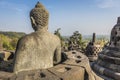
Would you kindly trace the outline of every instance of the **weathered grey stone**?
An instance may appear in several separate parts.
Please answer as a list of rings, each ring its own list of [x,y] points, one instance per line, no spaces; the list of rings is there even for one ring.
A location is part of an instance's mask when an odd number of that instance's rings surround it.
[[[112,47],[116,47],[116,48],[120,49],[120,17],[118,17],[118,19],[117,23],[113,28],[111,32],[110,43],[111,48]]]
[[[98,54],[102,49],[103,48],[99,45],[96,45],[95,42],[95,36],[96,38],[95,33],[93,33],[93,36],[92,41],[89,42],[86,48],[85,54],[87,55],[85,56],[89,56],[88,57],[91,62],[97,60],[98,56]]]
[[[120,80],[120,17],[118,17],[118,19],[117,23],[113,28],[111,32],[110,44],[106,47],[104,48],[102,52],[100,52],[98,56],[98,60],[93,64],[93,69],[99,74],[106,77],[112,78],[114,80]],[[107,80],[109,80],[108,78]]]
[[[46,69],[47,70],[42,69],[44,70],[39,70],[25,71],[19,72],[16,77],[16,80],[60,80],[60,78],[50,72]]]
[[[13,76],[9,77],[9,80],[103,80],[103,79],[99,77],[94,73],[90,67],[89,61],[87,57],[81,53],[76,51],[69,51],[71,52],[67,52],[63,53],[66,54],[66,59],[68,60],[66,60],[60,64],[57,65],[47,69],[41,69],[31,70],[25,71],[21,71],[16,74],[12,75],[14,76],[12,77]],[[2,79],[6,78],[5,77],[5,76],[1,78]],[[9,75],[13,74],[14,73],[9,73]],[[6,75],[5,73],[4,75]]]
[[[120,58],[120,51],[116,51],[112,49],[109,50],[110,49],[107,49],[101,52],[101,54],[103,54],[113,57]],[[109,51],[107,52],[103,52],[105,51],[107,50]],[[114,54],[113,55],[113,53],[114,53]]]
[[[0,71],[13,72],[13,60],[8,60],[10,61],[1,61],[0,64]]]
[[[85,75],[84,77],[85,72],[84,68],[76,66],[66,65],[60,64],[62,65],[58,65],[52,68],[48,69],[48,70],[57,76],[62,80],[84,80]]]
[[[69,51],[71,52],[64,53],[67,55],[68,59],[64,62],[63,63],[63,64],[68,65],[80,67],[84,68],[85,72],[86,72],[87,76],[85,74],[85,80],[99,80],[103,80],[103,79],[97,76],[92,70],[90,66],[88,58],[84,55],[82,53],[74,51]],[[79,57],[78,58],[78,56],[79,56]],[[86,78],[87,78],[88,79],[86,79]]]
[[[4,53],[0,53],[0,62],[3,61],[5,56]]]
[[[89,61],[87,57],[81,53],[79,52],[74,51],[70,51],[65,53],[68,59],[62,63],[64,64],[78,66],[86,66],[87,63],[89,63]]]
[[[102,54],[99,54],[99,58],[103,60],[110,61],[112,63],[116,64],[120,64],[120,58],[113,57]]]
[[[14,72],[16,73],[22,71],[38,69],[44,69],[48,68],[53,67],[53,63],[56,64],[58,64],[61,60],[61,48],[60,39],[56,36],[48,32],[48,19],[49,15],[48,12],[41,3],[38,2],[34,9],[32,9],[31,13],[30,11],[30,15],[32,26],[35,31],[36,32],[34,32],[23,37],[18,41],[17,50],[16,48],[14,63]]]
[[[104,60],[104,61],[99,59],[97,62],[97,64],[104,67],[112,70],[118,72],[120,72],[120,65],[110,63],[110,62]],[[106,64],[107,64],[107,65],[106,66]]]
[[[100,74],[105,75],[112,78],[116,80],[120,80],[120,73],[112,71],[112,70],[105,68],[96,64],[94,64],[94,67],[95,71],[99,72]]]
[[[0,71],[0,79],[3,80],[15,80],[15,74],[6,72]]]
[[[9,51],[1,51],[0,54],[0,58],[5,61],[8,61],[8,58],[14,53],[12,53]]]

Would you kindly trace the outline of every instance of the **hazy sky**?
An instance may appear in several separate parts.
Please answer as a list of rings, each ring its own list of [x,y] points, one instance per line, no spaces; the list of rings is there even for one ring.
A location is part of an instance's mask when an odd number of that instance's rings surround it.
[[[117,17],[119,17],[120,15],[120,0],[0,0],[0,31],[13,31],[29,33],[34,31],[32,29],[29,17],[29,13],[32,8],[34,8],[35,4],[39,1],[44,5],[49,12],[50,13],[49,26],[49,31],[53,33],[57,28],[61,28],[61,31],[62,35],[70,35],[75,31],[77,30],[84,35],[89,35],[93,33],[94,32],[97,34],[103,34],[101,35],[107,34],[109,35],[112,28],[116,23],[117,21]]]

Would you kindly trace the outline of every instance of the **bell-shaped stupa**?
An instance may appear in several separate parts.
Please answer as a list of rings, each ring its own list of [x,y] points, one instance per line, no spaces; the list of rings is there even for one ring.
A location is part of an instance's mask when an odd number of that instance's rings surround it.
[[[102,52],[100,52],[98,56],[98,60],[93,64],[93,69],[103,77],[106,79],[104,80],[120,80],[120,17],[118,17],[117,23],[113,28],[111,32],[110,42],[108,46],[104,48]]]

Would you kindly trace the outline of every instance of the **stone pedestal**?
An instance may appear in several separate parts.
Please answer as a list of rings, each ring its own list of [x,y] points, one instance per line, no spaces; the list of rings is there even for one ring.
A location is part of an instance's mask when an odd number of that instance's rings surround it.
[[[5,72],[0,72],[0,79],[2,80],[6,79],[4,80],[103,80],[103,79],[99,77],[94,73],[90,67],[88,58],[86,56],[79,52],[75,51],[68,51],[70,52],[65,52],[64,55],[66,56],[66,60],[60,64],[57,65],[51,68],[45,69],[32,70],[28,71],[24,71],[18,72],[18,74],[11,73]],[[36,66],[35,64],[34,66]]]

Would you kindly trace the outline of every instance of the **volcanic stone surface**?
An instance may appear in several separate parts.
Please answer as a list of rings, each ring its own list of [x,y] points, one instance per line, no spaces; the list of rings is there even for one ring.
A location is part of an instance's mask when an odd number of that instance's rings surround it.
[[[81,53],[76,51],[71,51],[63,53],[64,56],[67,56],[65,57],[63,57],[65,61],[64,61],[59,64],[54,66],[54,67],[46,69],[40,69],[25,71],[18,72],[17,74],[11,72],[10,74],[10,72],[0,71],[0,80],[103,80],[103,79],[99,77],[94,73],[90,67],[89,61],[87,57]],[[34,66],[36,66],[35,64]]]
[[[19,39],[17,47],[15,53],[14,63],[14,67],[13,71],[16,73],[20,72],[21,71],[33,70],[38,69],[44,69],[48,68],[53,67],[53,64],[58,64],[61,60],[61,46],[60,39],[55,35],[49,32],[48,31],[48,24],[49,14],[48,12],[42,4],[38,2],[35,7],[35,8],[32,9],[30,13],[30,17],[32,26],[35,31],[35,32],[32,33],[24,36],[20,39]]]
[[[101,50],[102,52],[102,47],[100,45],[96,45],[95,43],[96,35],[97,34],[93,33],[92,41],[89,42],[86,48],[85,55],[86,53],[86,55],[89,59],[89,61],[94,62],[92,61],[96,61],[98,57],[98,54]]]
[[[106,48],[105,47],[103,51],[99,53],[98,57],[99,57],[97,61],[93,64],[93,69],[105,79],[110,80],[120,80],[120,17],[118,17],[118,19],[117,23],[113,28],[111,32],[110,44]]]

